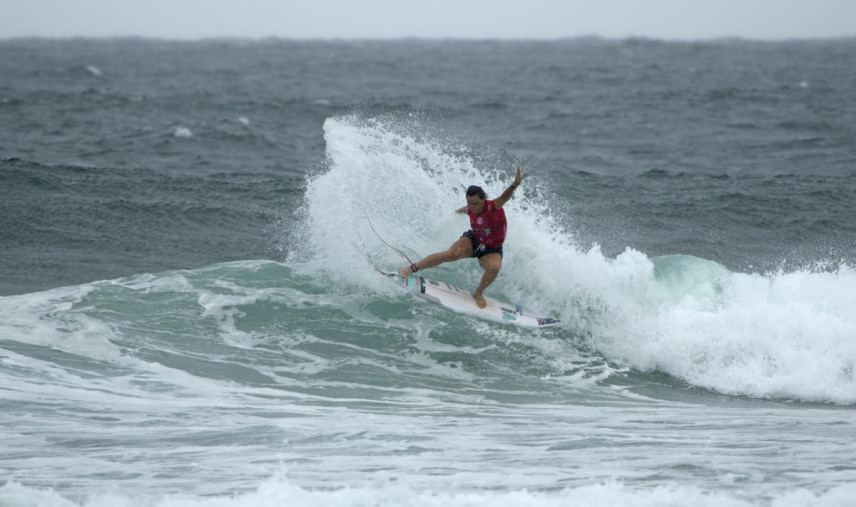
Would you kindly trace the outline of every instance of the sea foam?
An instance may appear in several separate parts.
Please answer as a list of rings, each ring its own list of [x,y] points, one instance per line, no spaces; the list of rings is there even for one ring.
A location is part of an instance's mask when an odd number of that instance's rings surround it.
[[[230,496],[196,497],[178,494],[147,497],[132,497],[120,492],[97,494],[82,500],[72,501],[53,491],[28,487],[17,483],[8,483],[0,488],[0,504],[10,507],[37,505],[48,507],[97,507],[109,505],[119,507],[276,507],[286,505],[293,507],[357,506],[394,507],[469,507],[487,505],[502,507],[560,507],[570,505],[582,507],[648,507],[672,505],[692,505],[702,507],[750,507],[758,504],[724,493],[710,493],[691,487],[665,485],[653,488],[635,489],[616,482],[595,484],[549,492],[519,491],[422,492],[394,483],[369,487],[349,487],[331,490],[315,490],[294,485],[286,479],[274,478],[263,483],[254,491]],[[856,492],[856,485],[847,484],[819,493],[799,489],[784,492],[770,501],[771,507],[806,507],[817,505],[832,507],[849,507]]]

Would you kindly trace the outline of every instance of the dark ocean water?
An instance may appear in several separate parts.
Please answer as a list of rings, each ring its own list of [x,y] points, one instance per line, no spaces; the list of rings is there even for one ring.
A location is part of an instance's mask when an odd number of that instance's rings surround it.
[[[757,42],[735,40],[686,43],[649,40],[479,41],[168,41],[162,40],[0,40],[0,438],[0,505],[96,505],[118,499],[128,505],[474,505],[847,505],[855,495],[856,349],[856,40]],[[416,257],[446,248],[468,225],[453,214],[468,184],[481,184],[494,196],[509,184],[519,164],[527,177],[507,211],[510,222],[504,270],[490,291],[559,316],[564,325],[535,332],[475,321],[421,303],[375,275],[372,265],[398,268],[404,261],[385,241]],[[473,286],[481,274],[473,262],[432,269],[432,277]]]

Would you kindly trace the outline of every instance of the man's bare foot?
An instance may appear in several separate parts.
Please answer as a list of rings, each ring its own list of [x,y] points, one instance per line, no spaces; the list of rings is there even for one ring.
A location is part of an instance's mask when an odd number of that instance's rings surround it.
[[[401,278],[403,279],[407,279],[412,273],[412,271],[410,267],[406,267],[401,269],[400,269],[398,273]]]
[[[485,299],[482,294],[478,293],[473,293],[474,298],[477,304],[480,309],[484,309],[485,308],[487,304]]]

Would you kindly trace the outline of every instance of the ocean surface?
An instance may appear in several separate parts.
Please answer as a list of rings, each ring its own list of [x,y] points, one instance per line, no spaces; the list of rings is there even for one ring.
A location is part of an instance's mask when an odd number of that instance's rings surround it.
[[[854,506],[856,498],[856,39],[773,42],[742,41],[678,42],[586,38],[560,41],[344,41],[218,40],[187,42],[136,39],[0,40],[0,505],[169,507],[318,506]],[[447,248],[469,225],[454,209],[463,205],[466,185],[479,184],[494,198],[510,183],[519,164],[526,179],[506,207],[509,224],[503,270],[487,293],[562,319],[559,326],[534,331],[462,316],[420,300],[374,271],[405,266],[400,250],[414,259]],[[475,261],[465,260],[426,271],[430,277],[474,288],[482,273]]]

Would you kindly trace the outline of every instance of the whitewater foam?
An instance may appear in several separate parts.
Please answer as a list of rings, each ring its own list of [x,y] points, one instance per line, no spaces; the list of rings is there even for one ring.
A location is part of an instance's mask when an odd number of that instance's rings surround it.
[[[52,491],[26,487],[14,482],[0,486],[0,504],[10,507],[37,505],[48,507],[127,507],[144,505],[151,507],[276,507],[284,505],[295,507],[357,506],[464,507],[487,505],[502,507],[555,507],[571,505],[583,507],[635,507],[691,505],[702,507],[750,507],[758,504],[726,493],[708,493],[692,487],[666,485],[652,488],[635,489],[618,482],[601,483],[549,492],[516,491],[508,492],[475,491],[469,492],[421,492],[393,482],[365,487],[348,487],[330,490],[315,490],[294,485],[285,478],[278,476],[262,483],[255,491],[235,495],[204,498],[180,495],[133,497],[121,492],[105,493],[93,495],[80,501],[72,501]],[[819,494],[800,489],[785,492],[771,499],[771,507],[803,507],[822,505],[830,507],[849,507],[856,492],[856,485],[842,485]]]
[[[856,381],[853,374],[856,361],[856,346],[851,339],[856,333],[856,313],[852,307],[856,295],[854,271],[844,265],[834,273],[803,271],[790,273],[754,274],[729,273],[722,267],[712,269],[709,261],[683,258],[675,269],[675,259],[657,259],[659,266],[670,265],[671,275],[659,279],[656,268],[638,282],[637,293],[645,294],[645,298],[624,300],[615,295],[609,298],[610,304],[630,307],[635,315],[634,319],[601,324],[592,339],[598,349],[628,365],[645,371],[655,369],[674,375],[694,385],[729,394],[851,404],[856,402]]]
[[[607,359],[643,371],[659,370],[697,386],[729,394],[850,404],[856,402],[856,346],[851,338],[856,334],[856,273],[846,265],[833,272],[803,271],[756,274],[735,273],[714,262],[689,256],[650,257],[630,247],[614,258],[606,258],[597,245],[581,249],[569,228],[551,215],[549,203],[533,200],[540,183],[537,169],[524,168],[524,187],[506,207],[510,222],[502,273],[490,290],[562,318],[570,337],[585,336],[587,344]],[[328,159],[327,171],[309,178],[304,209],[311,262],[304,264],[343,283],[386,292],[371,266],[396,267],[405,263],[401,256],[378,240],[360,217],[368,216],[385,241],[399,246],[414,259],[435,251],[445,250],[469,224],[452,210],[461,206],[464,187],[481,183],[490,195],[498,195],[510,181],[512,170],[480,169],[465,151],[418,139],[392,122],[349,118],[329,118],[324,125]],[[476,263],[461,262],[436,268],[434,276],[467,285],[476,285],[481,273]]]

